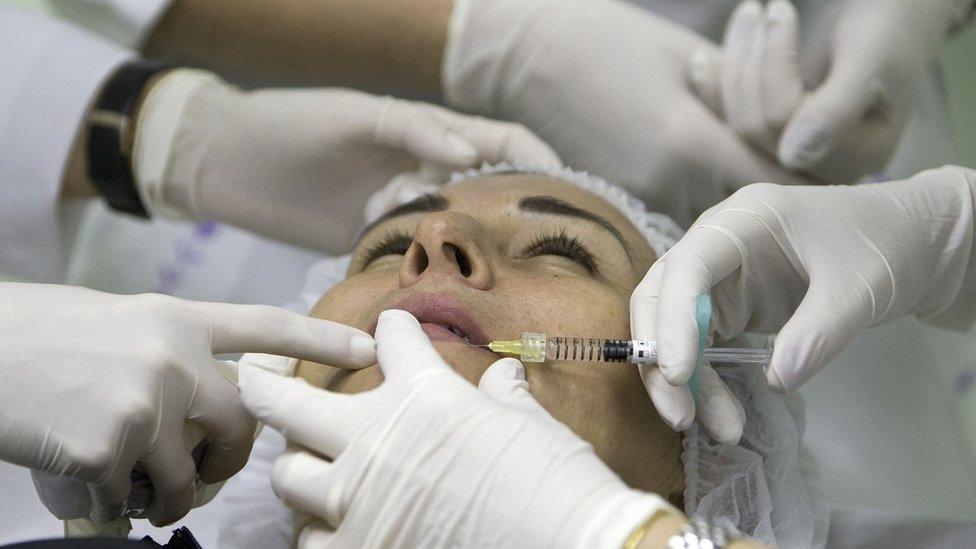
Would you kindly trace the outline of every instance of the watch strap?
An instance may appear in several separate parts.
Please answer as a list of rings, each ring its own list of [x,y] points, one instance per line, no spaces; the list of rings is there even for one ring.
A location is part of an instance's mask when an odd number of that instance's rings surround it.
[[[136,189],[131,162],[131,151],[128,150],[133,123],[133,112],[147,82],[159,72],[168,68],[165,64],[144,60],[135,60],[126,63],[116,70],[105,85],[87,119],[87,156],[89,176],[93,184],[113,209],[145,218],[150,217]]]

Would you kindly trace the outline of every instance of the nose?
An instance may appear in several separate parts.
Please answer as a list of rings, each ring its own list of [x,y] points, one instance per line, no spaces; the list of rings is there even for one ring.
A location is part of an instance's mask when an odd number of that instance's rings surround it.
[[[453,212],[440,212],[427,216],[417,227],[412,244],[407,251],[399,273],[400,287],[410,287],[427,277],[441,277],[454,279],[464,284],[479,290],[489,290],[493,285],[493,274],[485,255],[475,240],[477,221],[464,214]]]

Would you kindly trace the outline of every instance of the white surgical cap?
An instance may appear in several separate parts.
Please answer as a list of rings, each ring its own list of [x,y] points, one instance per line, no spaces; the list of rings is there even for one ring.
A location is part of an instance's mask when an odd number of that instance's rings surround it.
[[[718,365],[714,368],[744,407],[747,419],[741,442],[735,446],[718,445],[694,425],[684,432],[682,457],[686,481],[685,510],[690,517],[700,516],[710,521],[731,523],[741,532],[766,543],[786,547],[824,546],[827,530],[827,510],[814,497],[801,472],[802,403],[794,396],[788,401],[770,391],[759,369]],[[452,174],[448,185],[494,175],[521,173],[547,176],[564,181],[602,198],[622,212],[641,233],[659,256],[668,250],[682,235],[680,227],[665,215],[648,211],[645,205],[625,190],[598,177],[566,168],[556,170],[501,163]],[[373,196],[367,205],[366,220],[372,221],[393,207],[438,189],[426,176],[408,174],[397,178]],[[344,279],[350,256],[319,260],[308,272],[300,301],[290,307],[307,312],[329,288]]]

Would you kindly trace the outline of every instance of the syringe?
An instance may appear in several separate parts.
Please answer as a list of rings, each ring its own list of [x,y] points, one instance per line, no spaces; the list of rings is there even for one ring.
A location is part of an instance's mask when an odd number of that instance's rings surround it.
[[[626,362],[635,364],[650,363],[658,363],[658,350],[656,341],[586,338],[548,337],[544,334],[534,333],[523,333],[520,340],[497,340],[479,347],[486,347],[496,353],[519,357],[524,362],[540,363],[550,361]],[[774,336],[767,336],[764,348],[705,347],[701,358],[706,361],[720,363],[753,364],[761,365],[764,370],[768,368],[772,355]]]

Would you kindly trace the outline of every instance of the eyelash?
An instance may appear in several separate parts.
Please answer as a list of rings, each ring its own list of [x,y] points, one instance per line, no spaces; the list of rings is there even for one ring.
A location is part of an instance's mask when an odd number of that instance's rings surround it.
[[[531,245],[521,254],[523,258],[533,257],[543,255],[552,255],[565,257],[579,263],[592,275],[598,274],[598,268],[594,257],[584,245],[575,237],[570,236],[563,232],[555,234],[543,235],[535,239]]]
[[[367,250],[364,255],[364,265],[368,265],[377,259],[386,255],[405,255],[413,240],[409,235],[403,232],[395,231],[391,231],[384,235],[382,239]]]
[[[565,257],[578,263],[582,266],[592,275],[598,274],[598,268],[594,257],[584,245],[575,237],[570,236],[563,232],[543,235],[538,237],[519,255],[523,258],[527,258],[545,255],[552,255]],[[405,255],[413,240],[407,233],[392,231],[382,237],[380,241],[370,247],[364,254],[364,265],[368,265],[377,259],[386,255]]]

